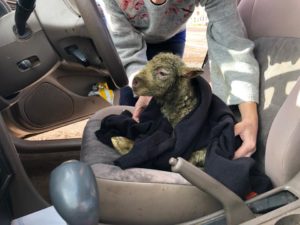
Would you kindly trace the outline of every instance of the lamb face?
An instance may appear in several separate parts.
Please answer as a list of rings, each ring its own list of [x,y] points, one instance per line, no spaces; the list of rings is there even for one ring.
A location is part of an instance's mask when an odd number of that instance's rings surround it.
[[[190,79],[201,74],[203,71],[200,69],[190,68],[185,65],[180,57],[170,53],[160,53],[151,60],[150,60],[142,71],[134,77],[132,86],[134,94],[138,96],[153,96],[158,104],[160,104],[160,108],[162,113],[168,120],[173,127],[185,116],[195,108],[197,104],[197,99],[194,88],[191,83]]]
[[[180,75],[180,68],[184,65],[179,57],[169,53],[161,53],[156,56],[151,60],[150,60],[142,71],[134,77],[132,85],[135,95],[140,96],[151,96],[155,97],[160,98],[166,94],[174,85],[177,79]]]

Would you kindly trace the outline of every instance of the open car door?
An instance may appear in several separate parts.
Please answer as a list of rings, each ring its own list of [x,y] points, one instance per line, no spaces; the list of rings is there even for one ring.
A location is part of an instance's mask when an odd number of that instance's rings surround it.
[[[42,132],[84,119],[98,110],[118,102],[118,93],[116,92],[114,98],[106,100],[99,96],[89,96],[89,92],[93,91],[93,86],[100,83],[106,86],[105,90],[109,89],[115,92],[118,86],[126,86],[127,78],[111,41],[100,10],[96,12],[99,21],[97,25],[103,26],[102,33],[107,40],[102,37],[93,38],[100,43],[94,43],[89,33],[96,33],[94,25],[88,20],[93,19],[86,10],[87,17],[81,16],[77,6],[73,1],[37,1],[35,8],[28,21],[28,26],[32,33],[22,41],[11,39],[12,33],[3,35],[7,32],[2,31],[1,46],[1,71],[7,82],[2,82],[2,86],[8,87],[13,82],[18,82],[23,84],[32,82],[27,89],[21,90],[13,90],[2,95],[3,101],[12,102],[17,99],[16,103],[2,114],[8,126],[15,136],[20,137]],[[14,12],[5,15],[5,21],[14,22]],[[118,81],[111,79],[111,71],[119,77]],[[12,55],[10,61],[5,60],[8,54]],[[86,28],[85,23],[91,23],[91,28]],[[12,78],[8,78],[9,74],[13,74]],[[32,77],[37,80],[34,83]],[[61,11],[55,10],[57,7]],[[0,28],[4,29],[4,25]]]

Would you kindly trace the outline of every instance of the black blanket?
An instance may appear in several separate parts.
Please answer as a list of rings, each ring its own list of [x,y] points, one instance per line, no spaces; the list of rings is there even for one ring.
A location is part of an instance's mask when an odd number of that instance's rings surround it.
[[[255,167],[255,161],[250,157],[232,160],[235,151],[241,143],[240,137],[234,137],[234,129],[235,119],[229,107],[217,97],[211,93],[210,85],[202,78],[200,77],[193,80],[198,96],[198,104],[196,108],[179,122],[174,129],[173,129],[168,121],[163,116],[160,111],[160,107],[153,99],[140,117],[140,124],[131,119],[131,114],[126,111],[120,115],[110,115],[103,119],[100,130],[96,131],[96,135],[101,142],[112,146],[111,137],[116,136],[123,136],[135,141],[133,148],[129,153],[120,157],[114,163],[124,169],[134,167],[138,167],[165,170],[170,170],[170,166],[168,162],[171,157],[181,157],[189,159],[193,151],[201,149],[205,147],[207,151],[205,160],[204,169],[207,173],[222,183],[242,198],[252,191],[259,193],[269,190],[272,186],[268,177],[258,171]]]

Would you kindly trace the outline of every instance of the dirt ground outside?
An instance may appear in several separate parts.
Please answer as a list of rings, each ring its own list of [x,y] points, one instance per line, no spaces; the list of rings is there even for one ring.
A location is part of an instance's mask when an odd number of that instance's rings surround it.
[[[196,67],[201,67],[207,51],[206,32],[206,25],[189,25],[188,23],[187,30],[187,38],[184,55],[183,59],[189,66]],[[61,139],[78,138],[82,137],[83,130],[86,124],[87,120],[84,120],[58,129],[56,129],[48,132],[33,136],[26,140],[50,140]]]

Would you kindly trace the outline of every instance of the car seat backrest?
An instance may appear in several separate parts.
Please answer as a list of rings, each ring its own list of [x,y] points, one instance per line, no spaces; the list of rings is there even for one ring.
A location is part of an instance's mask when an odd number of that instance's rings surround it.
[[[266,162],[265,164],[266,172],[272,179],[273,183],[277,186],[285,184],[288,181],[300,171],[300,162],[299,158],[300,150],[300,77],[297,83],[277,114],[272,124],[268,138],[267,142],[266,151]]]
[[[238,7],[242,18],[248,32],[248,36],[252,39],[260,37],[300,37],[299,20],[300,5],[300,1],[298,0],[241,0]]]
[[[255,44],[254,54],[260,65],[260,92],[259,115],[259,130],[257,146],[257,152],[255,156],[263,170],[266,163],[266,173],[269,174],[275,185],[279,185],[291,178],[295,171],[300,169],[297,157],[292,158],[290,157],[280,158],[284,155],[295,155],[296,149],[292,146],[287,145],[279,149],[270,144],[274,137],[268,141],[268,147],[266,150],[266,143],[271,125],[277,113],[295,85],[300,73],[300,31],[299,27],[300,15],[300,0],[289,0],[285,1],[279,0],[241,0],[239,7],[239,11],[245,25],[249,38],[253,40]],[[290,139],[292,131],[289,126],[289,130],[283,130],[279,139],[293,141]],[[282,116],[275,119],[277,123],[281,123],[276,120],[287,119]],[[299,122],[299,118],[294,117],[295,123]],[[295,107],[287,110],[295,110]],[[292,165],[288,167],[285,165]],[[275,172],[269,171],[274,170]]]

